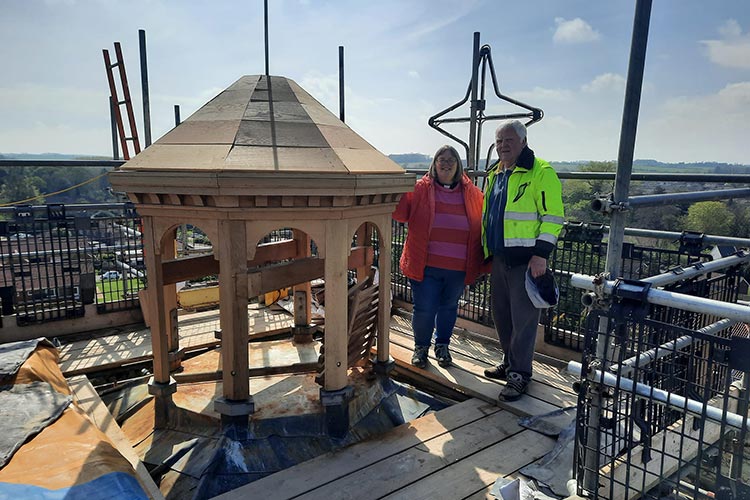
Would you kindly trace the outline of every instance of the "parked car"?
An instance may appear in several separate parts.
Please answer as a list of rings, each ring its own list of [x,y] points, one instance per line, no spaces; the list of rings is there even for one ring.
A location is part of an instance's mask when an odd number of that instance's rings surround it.
[[[100,279],[105,280],[120,279],[122,275],[119,271],[111,270],[112,271],[107,271],[103,273],[100,277]]]

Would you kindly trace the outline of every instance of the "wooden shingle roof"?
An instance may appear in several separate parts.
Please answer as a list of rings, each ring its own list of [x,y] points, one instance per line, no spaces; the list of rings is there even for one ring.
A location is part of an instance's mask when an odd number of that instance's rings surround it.
[[[122,171],[194,172],[213,173],[222,172],[242,174],[262,173],[351,174],[403,174],[404,170],[358,135],[292,80],[278,76],[251,75],[242,77],[202,107],[182,123],[121,167]]]

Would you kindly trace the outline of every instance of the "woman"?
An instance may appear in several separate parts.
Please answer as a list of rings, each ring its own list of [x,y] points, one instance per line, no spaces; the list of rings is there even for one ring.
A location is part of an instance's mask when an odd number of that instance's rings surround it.
[[[457,316],[458,301],[466,284],[472,283],[479,274],[482,261],[481,233],[482,193],[465,174],[456,148],[446,145],[437,150],[427,174],[417,181],[414,191],[403,195],[393,215],[394,220],[408,224],[407,238],[400,261],[401,270],[410,280],[413,299],[413,314],[412,325],[416,345],[411,363],[420,369],[426,366],[429,347],[434,332],[435,342],[435,355],[441,367],[451,366],[452,358],[448,348]]]

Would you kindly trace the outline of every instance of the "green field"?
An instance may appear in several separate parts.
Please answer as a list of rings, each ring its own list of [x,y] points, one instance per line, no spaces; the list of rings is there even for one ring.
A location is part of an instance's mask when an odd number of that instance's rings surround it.
[[[103,297],[103,302],[113,302],[123,300],[130,297],[125,296],[126,292],[136,293],[145,287],[145,280],[137,278],[130,278],[132,279],[108,280],[102,280],[97,282],[97,294]]]

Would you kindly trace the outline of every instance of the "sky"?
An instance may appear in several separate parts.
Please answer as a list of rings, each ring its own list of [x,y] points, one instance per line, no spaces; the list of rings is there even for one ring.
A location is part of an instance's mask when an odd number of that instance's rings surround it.
[[[456,144],[427,125],[429,118],[464,98],[470,80],[474,32],[480,33],[480,44],[490,46],[500,93],[544,110],[545,119],[529,128],[529,144],[538,156],[552,161],[613,160],[617,157],[636,1],[553,0],[268,0],[270,73],[291,78],[338,116],[339,102],[338,47],[344,46],[346,123],[384,154],[419,153],[430,155],[444,143]],[[265,73],[263,0],[127,0],[0,0],[0,153],[57,153],[112,156],[107,82],[101,49],[113,50],[115,40],[121,42],[139,131],[143,135],[138,29],[145,29],[146,35],[152,137],[154,141],[174,127],[174,105],[179,105],[183,120],[241,76]],[[750,164],[750,4],[745,0],[654,0],[652,8],[635,153],[633,157],[668,162],[718,162]],[[514,113],[519,109],[495,97],[488,74],[486,114]],[[489,148],[497,122],[487,122],[482,131],[484,153]],[[468,125],[450,127],[450,132],[468,140]],[[467,117],[468,103],[447,116]]]

